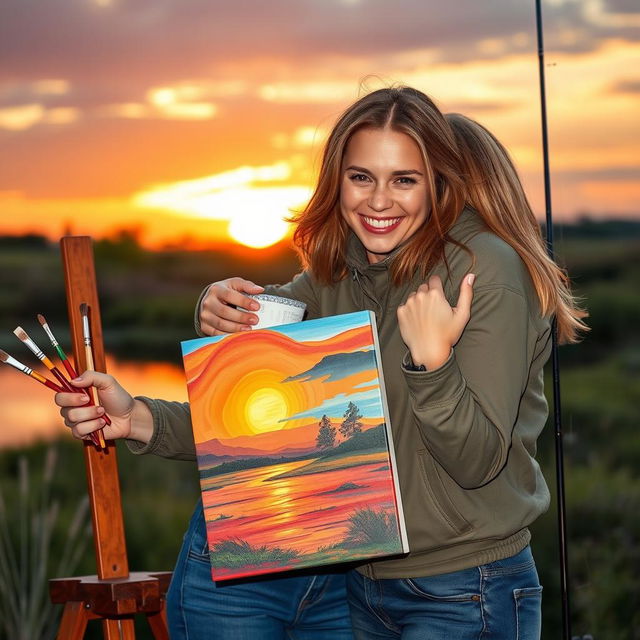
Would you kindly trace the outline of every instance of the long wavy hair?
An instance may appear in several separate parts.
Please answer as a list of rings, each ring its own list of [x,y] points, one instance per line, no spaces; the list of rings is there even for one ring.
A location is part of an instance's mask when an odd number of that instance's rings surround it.
[[[538,223],[533,213],[514,165],[507,150],[491,132],[475,121],[463,115],[452,113],[445,116],[453,131],[458,148],[467,191],[467,201],[476,211],[489,229],[512,247],[519,255],[525,264],[535,287],[543,315],[556,317],[559,343],[577,342],[580,333],[589,329],[582,320],[589,314],[578,306],[571,292],[567,274],[548,256]]]
[[[445,244],[453,241],[448,234],[463,209],[465,201],[463,181],[460,176],[459,163],[454,136],[443,115],[430,98],[420,91],[406,87],[392,87],[375,91],[359,99],[342,114],[331,132],[325,145],[317,184],[311,199],[303,211],[290,219],[297,225],[294,235],[294,242],[304,266],[310,270],[318,281],[324,284],[331,284],[344,278],[348,272],[345,253],[349,229],[341,214],[339,201],[342,176],[342,163],[346,147],[354,133],[363,128],[390,128],[411,137],[421,152],[427,174],[429,216],[426,222],[403,246],[394,257],[390,270],[395,285],[406,282],[418,271],[424,276],[439,262],[445,259]]]

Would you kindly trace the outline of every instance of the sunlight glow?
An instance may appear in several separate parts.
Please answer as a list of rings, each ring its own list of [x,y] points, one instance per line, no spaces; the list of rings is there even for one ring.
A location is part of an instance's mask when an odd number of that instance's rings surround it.
[[[201,120],[213,118],[218,112],[217,105],[202,100],[203,88],[194,85],[186,84],[175,87],[158,87],[147,92],[147,99],[164,117],[169,118],[191,120]]]
[[[0,127],[12,131],[21,131],[29,128],[40,122],[44,114],[44,108],[39,104],[30,104],[19,106],[0,109]]]
[[[156,186],[133,197],[133,205],[140,207],[166,210],[176,214],[215,220],[229,221],[229,234],[237,243],[256,248],[269,246],[281,240],[287,233],[289,224],[283,220],[290,215],[292,209],[302,206],[310,197],[310,187],[298,185],[273,185],[287,180],[292,173],[288,163],[281,162],[271,165],[254,167],[245,166],[204,178]]]
[[[170,88],[160,88],[151,90],[148,94],[148,98],[150,102],[159,107],[163,107],[172,104],[176,102],[176,98],[175,91]]]
[[[26,130],[40,123],[59,125],[72,123],[78,120],[81,113],[79,109],[71,107],[59,107],[47,110],[40,104],[35,103],[14,107],[0,109],[0,129],[6,129],[12,131],[21,131]]]

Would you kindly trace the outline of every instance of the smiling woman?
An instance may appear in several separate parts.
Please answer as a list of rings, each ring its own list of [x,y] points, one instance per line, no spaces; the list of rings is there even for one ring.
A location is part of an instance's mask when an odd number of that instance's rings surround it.
[[[343,160],[344,172],[340,193],[340,203],[343,218],[365,247],[370,263],[379,262],[407,241],[424,225],[428,211],[428,197],[427,170],[418,146],[407,134],[386,128],[363,128],[352,136],[346,148]]]

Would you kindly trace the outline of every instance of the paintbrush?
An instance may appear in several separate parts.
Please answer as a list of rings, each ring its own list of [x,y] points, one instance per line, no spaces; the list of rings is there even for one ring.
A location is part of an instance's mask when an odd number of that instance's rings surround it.
[[[80,311],[82,318],[83,339],[84,341],[86,365],[87,370],[94,370],[94,363],[89,318],[89,307],[87,303],[80,303]],[[95,405],[99,405],[96,388],[91,385],[90,392]],[[97,431],[100,441],[100,445],[106,449],[105,439],[101,428]],[[106,424],[112,424],[106,413],[102,415]]]
[[[46,320],[43,315],[39,314],[37,316],[38,320],[49,338],[52,346],[56,351],[57,354],[64,366],[67,372],[72,379],[77,377],[77,374],[63,350],[56,339]]]
[[[71,364],[65,352],[59,344],[46,320],[42,314],[37,314],[38,320],[49,338],[51,343],[64,366],[67,372],[73,379],[79,376]],[[93,400],[90,393],[81,388],[74,388],[74,392],[82,393],[89,397],[90,404],[93,404]],[[100,447],[100,441],[96,433],[92,432],[90,435],[92,441],[96,446]]]
[[[39,348],[22,328],[19,325],[13,332],[43,363],[48,368],[61,384],[59,391],[63,392],[78,393],[83,393],[89,395],[82,389],[77,389],[72,386],[57,368],[43,352]],[[97,446],[101,446],[100,440],[95,434],[91,433],[90,437],[93,443]]]
[[[67,380],[63,375],[51,361],[19,325],[14,331],[14,333],[42,362],[51,372],[55,376],[64,390],[75,394],[77,391]]]
[[[30,377],[51,389],[57,392],[64,392],[64,389],[20,362],[2,350],[0,350],[0,361],[10,365]]]

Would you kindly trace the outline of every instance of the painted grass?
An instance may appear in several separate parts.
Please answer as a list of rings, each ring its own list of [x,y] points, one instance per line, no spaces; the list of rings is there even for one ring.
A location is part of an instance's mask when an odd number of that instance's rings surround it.
[[[383,510],[376,510],[369,508],[359,509],[350,516],[350,524],[346,542],[349,544],[364,545],[371,544],[385,544],[391,541],[397,540],[398,535],[398,531],[395,520],[390,513]]]
[[[300,554],[295,550],[276,547],[260,546],[254,546],[243,540],[236,538],[222,541],[214,545],[211,550],[214,555],[214,566],[221,569],[226,568],[239,568],[270,563],[277,563],[285,565],[298,558]]]

